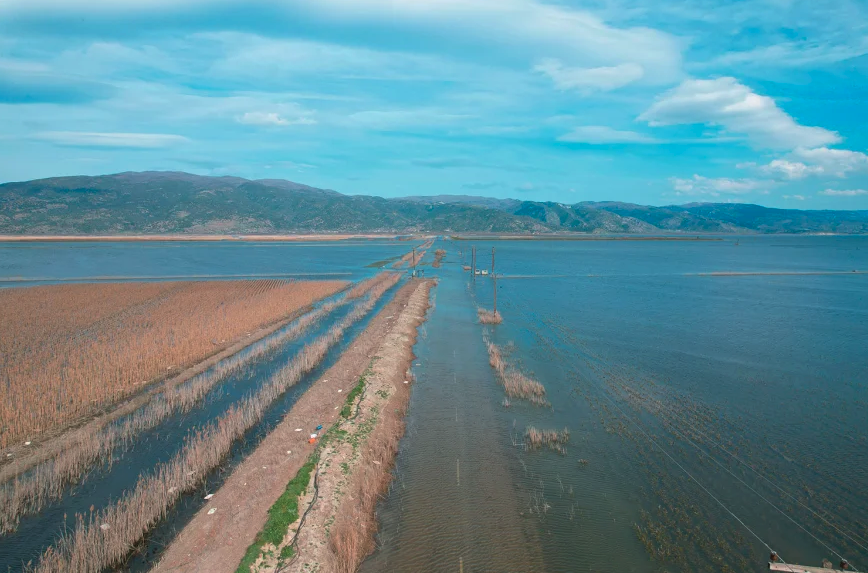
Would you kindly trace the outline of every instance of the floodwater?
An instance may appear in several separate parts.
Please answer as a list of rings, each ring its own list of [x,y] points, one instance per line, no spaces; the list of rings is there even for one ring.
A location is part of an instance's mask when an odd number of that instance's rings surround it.
[[[868,284],[868,264],[868,237],[756,237],[710,241],[440,241],[433,246],[447,250],[434,312],[420,344],[406,432],[397,461],[395,483],[379,509],[381,528],[377,552],[366,561],[362,571],[765,571],[770,547],[789,563],[820,566],[824,557],[837,565],[841,555],[862,571],[868,569]],[[492,374],[482,338],[484,328],[505,351],[509,362],[545,385],[551,408],[535,406],[516,398],[503,408],[503,391]],[[480,268],[489,268],[491,248],[496,248],[498,307],[505,322],[492,328],[474,324],[473,306],[492,307],[494,281],[461,271],[475,244]],[[522,448],[524,429],[530,427],[570,430],[566,453]],[[708,276],[718,272],[760,273],[740,276]]]
[[[437,241],[433,247],[449,251],[441,269],[423,268],[441,280],[433,295],[435,305],[417,343],[410,405],[392,486],[378,510],[381,527],[376,552],[361,566],[364,573],[384,571],[547,571],[704,572],[765,570],[770,547],[791,563],[815,565],[844,556],[859,570],[868,570],[868,277],[855,271],[868,271],[868,237],[755,236],[708,241]],[[160,243],[0,245],[0,278],[6,286],[32,284],[18,279],[87,280],[104,276],[334,276],[358,279],[377,271],[365,265],[407,253],[410,243],[369,241],[356,244]],[[293,342],[224,383],[203,401],[203,409],[179,416],[120,454],[118,465],[94,473],[54,510],[50,531],[26,547],[22,535],[0,538],[0,568],[20,569],[21,561],[58,534],[64,510],[70,514],[89,506],[91,494],[104,506],[144,468],[170,456],[179,438],[258,384],[296,348]],[[186,497],[145,541],[126,567],[144,571],[199,506],[204,489],[212,490],[306,388],[315,373],[286,394],[200,490]],[[503,390],[488,362],[483,332],[504,349],[507,362],[545,385],[550,407],[535,406],[516,397],[504,408]],[[475,307],[492,308],[495,282],[489,277],[472,278],[461,269],[475,244],[480,268],[488,268],[491,248],[497,249],[497,300],[504,324],[486,328],[476,322]],[[570,430],[566,452],[524,449],[524,431],[528,427]],[[27,517],[21,528],[37,533],[50,522]],[[754,273],[722,277],[708,273]]]
[[[21,286],[51,282],[93,282],[103,280],[175,280],[257,278],[331,278],[353,280],[370,275],[375,269],[366,265],[398,257],[409,251],[412,244],[403,240],[371,240],[288,242],[233,241],[229,242],[50,242],[0,243],[0,287]]]

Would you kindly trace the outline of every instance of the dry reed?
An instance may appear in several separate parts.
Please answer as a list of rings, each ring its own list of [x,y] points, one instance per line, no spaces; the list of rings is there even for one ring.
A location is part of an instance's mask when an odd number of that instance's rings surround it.
[[[219,382],[265,354],[302,334],[342,304],[365,295],[378,285],[390,280],[391,273],[382,273],[353,287],[340,299],[328,301],[294,321],[290,325],[241,352],[221,361],[211,369],[196,376],[184,383],[168,388],[150,402],[119,423],[100,427],[83,428],[57,456],[40,464],[25,474],[18,476],[0,488],[0,532],[7,533],[15,529],[21,516],[39,511],[45,504],[62,496],[66,484],[77,480],[97,461],[111,461],[114,449],[119,445],[129,443],[141,432],[154,427],[171,414],[188,410]]]
[[[500,324],[503,320],[501,314],[497,311],[487,310],[489,309],[478,308],[477,310],[478,320],[480,324]]]
[[[0,290],[0,377],[5,385],[4,399],[0,405],[0,448],[52,428],[65,425],[140,390],[142,386],[215,353],[248,332],[280,320],[345,286],[342,281],[290,282],[279,280],[56,285]]]
[[[521,372],[506,360],[500,347],[489,340],[485,340],[489,355],[490,365],[494,368],[499,380],[503,386],[507,396],[525,399],[536,405],[548,406],[545,387],[540,383]]]
[[[542,430],[538,429],[533,426],[529,426],[525,429],[524,440],[524,444],[527,449],[533,450],[542,447],[546,447],[562,454],[566,454],[565,444],[568,443],[570,434],[568,429],[559,430]]]
[[[440,268],[442,264],[442,261],[446,254],[446,251],[442,249],[436,249],[434,255],[435,253],[435,258],[431,266],[435,268]]]
[[[185,491],[192,489],[204,479],[208,472],[216,468],[230,450],[233,443],[262,419],[267,408],[283,393],[316,367],[349,327],[370,312],[380,297],[399,280],[400,275],[394,274],[372,288],[370,293],[326,333],[307,345],[254,394],[238,403],[212,424],[192,435],[172,460],[158,466],[151,475],[141,477],[133,490],[126,493],[113,505],[85,516],[78,516],[75,529],[44,552],[35,568],[36,572],[97,572],[121,562],[133,545],[156,523],[165,516],[167,511]]]

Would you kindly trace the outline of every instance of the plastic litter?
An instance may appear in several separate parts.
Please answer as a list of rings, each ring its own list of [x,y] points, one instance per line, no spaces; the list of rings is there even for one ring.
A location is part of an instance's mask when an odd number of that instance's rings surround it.
[[[205,500],[209,500],[213,498],[214,494],[209,494],[204,497]]]
[[[28,446],[32,444],[30,443],[32,442],[28,441],[23,444],[26,446]]]
[[[322,430],[323,426],[321,425],[319,425],[315,428],[317,431]]]
[[[310,444],[314,444],[316,441],[316,439],[314,438],[310,438],[309,441]]]
[[[213,515],[217,510],[216,508],[212,508],[206,513],[209,515]]]
[[[297,432],[301,432],[302,430],[302,428],[298,428],[294,430]]]
[[[342,393],[342,389],[341,389],[336,390],[340,393],[341,391]]]
[[[317,434],[315,433],[314,433],[310,435],[310,438],[315,439],[317,438]]]
[[[107,531],[109,528],[110,530],[110,525],[107,523],[103,523],[100,525],[100,529],[104,531]]]

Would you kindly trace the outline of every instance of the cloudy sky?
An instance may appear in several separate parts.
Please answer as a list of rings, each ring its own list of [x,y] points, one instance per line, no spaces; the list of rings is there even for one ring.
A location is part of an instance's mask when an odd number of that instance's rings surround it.
[[[285,178],[345,192],[398,196],[414,194],[469,194],[557,201],[620,200],[648,204],[731,201],[800,208],[868,208],[868,5],[862,0],[560,0],[3,0],[0,4],[0,181],[152,169],[259,178]]]

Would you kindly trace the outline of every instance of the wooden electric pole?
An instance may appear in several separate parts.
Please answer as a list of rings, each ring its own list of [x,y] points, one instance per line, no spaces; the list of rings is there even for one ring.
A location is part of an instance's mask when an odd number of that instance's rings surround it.
[[[472,266],[471,271],[473,276],[473,280],[475,283],[476,269],[476,248],[474,245],[472,248]]]
[[[492,249],[491,276],[493,281],[494,295],[493,299],[494,303],[494,307],[493,309],[495,316],[497,313],[497,290],[495,268],[495,249],[493,246]]]

